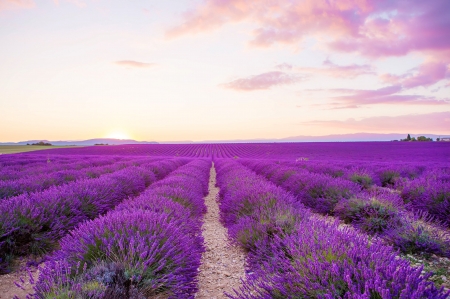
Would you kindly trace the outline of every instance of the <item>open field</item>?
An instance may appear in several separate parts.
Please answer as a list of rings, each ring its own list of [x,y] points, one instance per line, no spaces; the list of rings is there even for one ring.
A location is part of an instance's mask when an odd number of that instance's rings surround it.
[[[0,154],[9,154],[25,152],[29,152],[33,151],[44,150],[62,148],[69,148],[78,147],[76,146],[50,146],[52,147],[44,146],[23,145],[0,145]]]
[[[218,159],[225,158],[276,159],[287,160],[320,161],[347,161],[390,162],[434,162],[443,164],[450,163],[450,142],[343,142],[339,143],[327,142],[309,143],[246,143],[212,144],[162,144],[99,146],[55,149],[50,149],[39,152],[41,154],[68,155],[112,155],[181,157]]]
[[[224,298],[247,299],[286,298],[450,298],[450,143],[343,143],[134,145],[52,149],[27,153],[0,156],[0,299],[35,293],[35,298]],[[26,269],[27,261],[35,282],[19,282],[23,289],[16,288],[14,283]]]
[[[196,0],[174,1],[0,0],[0,83],[0,295],[0,299],[450,299],[450,0]]]

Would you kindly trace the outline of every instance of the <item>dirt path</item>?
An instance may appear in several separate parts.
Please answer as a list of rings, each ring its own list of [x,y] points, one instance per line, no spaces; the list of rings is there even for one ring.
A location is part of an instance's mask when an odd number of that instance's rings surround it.
[[[206,250],[202,257],[202,264],[200,268],[199,281],[199,290],[195,299],[212,299],[227,298],[223,292],[232,293],[232,289],[238,289],[240,285],[240,279],[245,277],[245,272],[244,266],[245,258],[245,252],[239,247],[229,244],[226,229],[219,221],[219,207],[217,203],[219,188],[215,187],[216,179],[216,172],[213,164],[210,172],[209,193],[205,198],[205,202],[207,207],[207,212],[204,217],[204,222],[202,232],[205,242]]]
[[[205,242],[206,250],[202,257],[202,264],[200,268],[199,279],[199,290],[195,298],[198,299],[216,299],[227,298],[223,292],[233,293],[233,289],[238,289],[240,285],[240,279],[245,277],[245,271],[244,267],[245,259],[245,252],[239,247],[229,244],[226,229],[219,221],[219,207],[217,203],[219,188],[215,187],[216,179],[216,173],[213,166],[210,173],[209,194],[205,197],[205,201],[207,208],[207,212],[204,217],[202,232]],[[0,275],[0,299],[12,299],[16,294],[21,299],[26,297],[26,295],[32,292],[32,288],[28,281],[28,272],[19,270],[10,274]],[[15,286],[14,281],[19,282],[21,275],[25,280],[25,291]],[[39,273],[34,272],[35,280]]]
[[[18,270],[8,274],[0,275],[0,299],[12,299],[15,295],[21,299],[25,299],[27,295],[33,293],[33,286],[30,284],[28,271],[26,271],[25,263],[23,260],[18,266]],[[36,280],[39,274],[36,268],[32,267],[31,269],[34,280]],[[23,290],[15,285],[15,282],[22,284]],[[20,282],[21,277],[24,281],[24,283]]]

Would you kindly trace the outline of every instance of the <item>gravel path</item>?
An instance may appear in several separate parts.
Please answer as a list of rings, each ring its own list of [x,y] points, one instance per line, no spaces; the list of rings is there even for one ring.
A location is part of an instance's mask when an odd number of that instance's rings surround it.
[[[202,257],[202,263],[200,267],[199,280],[199,290],[196,296],[197,299],[212,299],[227,298],[223,292],[233,293],[233,289],[238,289],[240,285],[240,279],[245,277],[245,271],[244,267],[245,259],[245,252],[239,247],[229,244],[226,228],[219,222],[219,207],[217,202],[219,190],[215,185],[216,181],[216,172],[213,164],[210,172],[209,189],[209,194],[205,197],[205,201],[207,208],[207,212],[204,217],[202,232],[205,242],[206,250]]]
[[[240,247],[229,244],[226,228],[219,222],[219,207],[217,202],[219,190],[215,185],[216,181],[216,172],[213,165],[210,172],[209,193],[205,198],[205,202],[207,207],[207,212],[204,217],[202,232],[205,242],[206,250],[202,257],[202,263],[200,267],[199,280],[199,290],[196,295],[196,299],[214,299],[227,298],[223,292],[233,293],[233,289],[238,289],[240,285],[240,279],[245,277],[245,271],[244,267],[245,259],[245,253]],[[32,288],[28,281],[28,273],[23,271],[17,271],[17,272],[0,276],[0,299],[12,299],[15,294],[20,298],[25,298],[27,294],[32,293]],[[26,282],[24,286],[26,290],[22,290],[14,285],[14,281],[19,281],[21,276],[25,278]],[[38,275],[37,270],[33,274],[36,280]]]
[[[29,274],[26,270],[25,261],[22,261],[18,266],[18,270],[15,271],[9,274],[0,275],[0,299],[12,299],[15,295],[21,299],[25,299],[27,295],[33,293],[33,287],[30,283],[29,278]],[[39,274],[37,268],[31,268],[32,274],[35,281]],[[21,283],[24,289],[19,288],[15,284],[15,282]],[[20,282],[21,277],[24,281],[24,283]]]

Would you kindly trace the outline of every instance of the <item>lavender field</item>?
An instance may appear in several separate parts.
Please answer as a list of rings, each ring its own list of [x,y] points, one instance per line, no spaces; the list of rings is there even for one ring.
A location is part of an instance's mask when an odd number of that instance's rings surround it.
[[[218,298],[371,298],[450,298],[450,142],[401,143],[391,142],[343,143],[312,143],[127,145],[53,149],[0,156],[0,277],[21,271],[18,266],[25,261],[30,269],[37,266],[39,275],[32,279],[30,288],[17,295],[30,298],[209,298],[197,295],[203,287],[199,282],[201,265],[228,262],[225,246],[222,260],[210,261],[201,257],[211,250],[206,244],[204,215],[209,212],[204,200],[214,185],[220,189],[217,199],[220,211],[215,216],[226,229],[228,242],[245,254],[244,272],[238,275],[239,285],[230,289],[218,287]],[[25,289],[23,280],[16,284]]]

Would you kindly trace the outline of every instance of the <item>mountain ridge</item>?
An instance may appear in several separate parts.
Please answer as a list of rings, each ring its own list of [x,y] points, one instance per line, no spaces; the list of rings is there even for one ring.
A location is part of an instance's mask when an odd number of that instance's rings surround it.
[[[90,139],[78,141],[66,141],[62,140],[58,141],[51,141],[42,139],[38,140],[31,140],[16,142],[10,142],[0,143],[0,145],[24,145],[36,143],[41,142],[50,143],[56,146],[66,146],[73,145],[84,146],[88,146],[98,144],[118,145],[129,144],[156,144],[159,142],[151,141],[138,141],[131,139],[125,139],[103,138],[93,138],[95,139]]]
[[[355,142],[388,141],[404,139],[407,134],[401,133],[369,133],[359,132],[361,133],[341,134],[334,134],[318,136],[306,135],[293,136],[282,138],[263,138],[245,139],[223,140],[214,140],[192,141],[188,140],[178,141],[163,141],[159,142],[153,141],[138,141],[131,139],[98,138],[83,140],[69,140],[51,141],[42,139],[36,140],[31,140],[16,142],[6,142],[0,143],[0,145],[24,145],[41,142],[51,143],[52,145],[59,146],[77,145],[80,146],[89,146],[97,144],[119,145],[128,144],[177,144],[200,143],[261,143],[284,142]],[[433,139],[434,140],[439,137],[447,137],[447,135],[425,134],[410,134],[412,137],[425,136]]]

